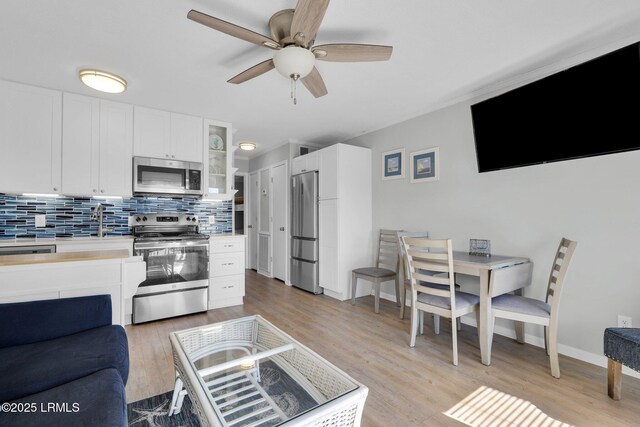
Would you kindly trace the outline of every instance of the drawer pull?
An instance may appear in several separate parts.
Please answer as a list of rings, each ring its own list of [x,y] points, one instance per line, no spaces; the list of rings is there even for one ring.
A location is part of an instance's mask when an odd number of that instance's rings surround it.
[[[232,262],[230,263],[222,263],[221,266],[232,266],[236,264]]]

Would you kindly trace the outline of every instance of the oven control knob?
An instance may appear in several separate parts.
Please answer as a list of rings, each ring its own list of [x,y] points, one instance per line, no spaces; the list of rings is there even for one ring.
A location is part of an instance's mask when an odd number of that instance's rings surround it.
[[[147,221],[147,217],[145,216],[143,216],[142,220],[145,221]]]
[[[190,217],[186,217],[186,221],[190,221],[192,219]]]
[[[195,222],[197,220],[194,216],[191,220],[193,221],[191,222]]]
[[[140,217],[136,217],[135,219],[137,223],[138,222],[141,220]]]

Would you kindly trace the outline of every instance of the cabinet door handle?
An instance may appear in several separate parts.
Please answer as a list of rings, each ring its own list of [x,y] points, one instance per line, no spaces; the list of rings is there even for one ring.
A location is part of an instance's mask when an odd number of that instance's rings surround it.
[[[253,228],[252,225],[248,225],[249,230],[250,229]]]
[[[285,231],[285,227],[280,227],[280,231]]]
[[[103,188],[101,191],[101,193],[104,193],[105,192]]]
[[[175,155],[170,156],[173,158],[175,158]]]
[[[166,154],[166,158],[169,158],[170,157],[169,154]]]
[[[58,191],[57,187],[53,187],[53,191]]]
[[[97,193],[97,189],[93,189],[93,193]]]

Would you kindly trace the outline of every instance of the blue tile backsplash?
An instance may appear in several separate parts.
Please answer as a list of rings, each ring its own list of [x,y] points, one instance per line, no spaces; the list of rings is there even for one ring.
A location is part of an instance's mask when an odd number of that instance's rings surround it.
[[[66,197],[14,196],[0,194],[0,240],[97,236],[98,223],[90,220],[93,209],[100,202],[104,207],[104,227],[115,227],[109,234],[113,236],[132,235],[132,230],[128,226],[128,219],[131,215],[147,213],[179,212],[198,215],[200,222],[200,232],[208,234],[232,233],[232,208],[231,201],[205,201],[195,198],[134,197],[121,199],[79,198]],[[35,215],[46,215],[46,227],[35,227]],[[209,224],[208,219],[211,215],[215,216],[215,224]]]

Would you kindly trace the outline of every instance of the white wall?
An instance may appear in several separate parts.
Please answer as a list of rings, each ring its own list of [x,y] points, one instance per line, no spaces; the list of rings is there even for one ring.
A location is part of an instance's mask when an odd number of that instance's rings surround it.
[[[234,167],[238,168],[237,174],[238,173],[248,173],[249,171],[249,159],[243,158],[236,156],[235,156],[233,161]]]
[[[561,352],[569,354],[593,361],[603,353],[603,329],[616,325],[618,313],[633,316],[634,326],[640,326],[640,190],[640,151],[609,155],[480,174],[477,170],[474,141],[469,104],[463,103],[347,141],[373,149],[373,229],[385,228],[429,231],[434,238],[453,238],[455,250],[468,250],[469,238],[491,239],[492,253],[527,256],[535,262],[533,284],[525,293],[529,296],[543,299],[550,267],[560,238],[564,236],[579,242],[566,278],[561,304],[559,341]],[[405,146],[407,166],[410,151],[440,146],[440,180],[436,182],[411,184],[408,178],[388,181],[381,181],[381,152]],[[541,336],[541,328],[527,325],[527,333]],[[390,287],[385,291],[394,294]]]
[[[261,155],[256,157],[249,160],[249,172],[257,171],[263,168],[269,167],[275,164],[289,159],[289,145],[291,145],[287,143],[280,146]]]

